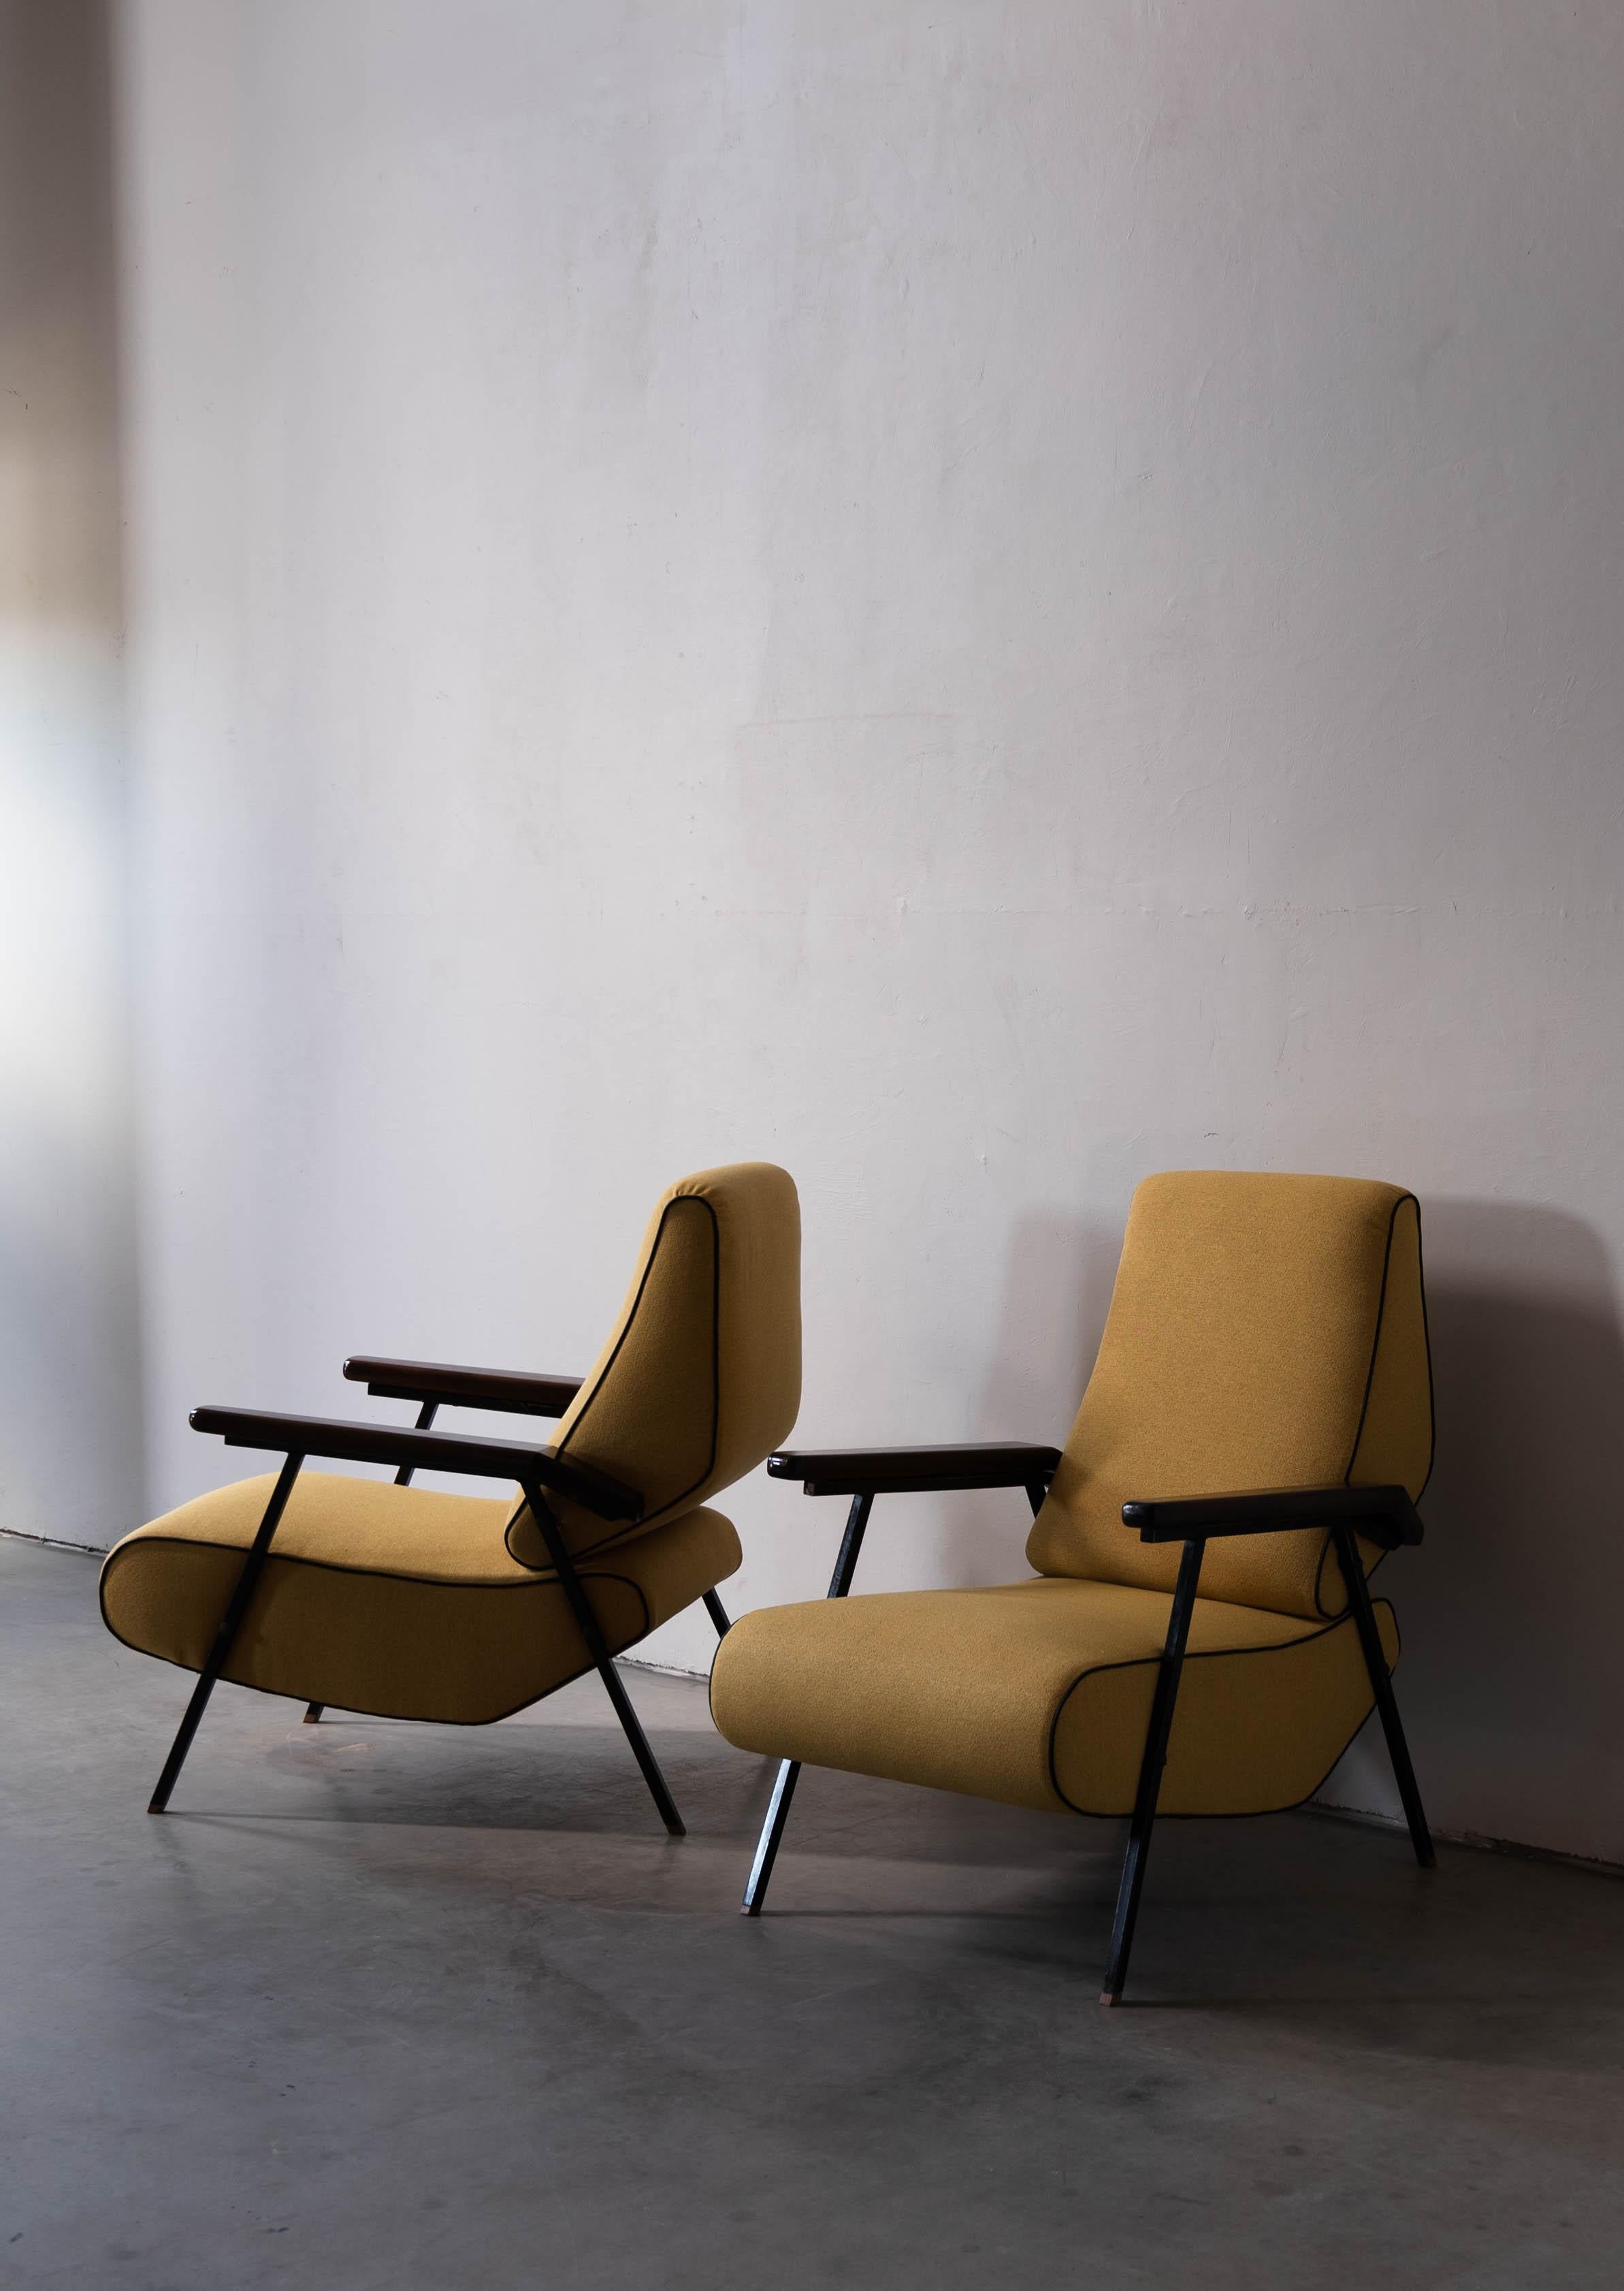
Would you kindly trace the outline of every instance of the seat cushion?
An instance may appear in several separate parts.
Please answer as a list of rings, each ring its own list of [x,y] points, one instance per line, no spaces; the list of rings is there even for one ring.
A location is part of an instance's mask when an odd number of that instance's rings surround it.
[[[1166,1593],[1113,1584],[1042,1578],[1000,1588],[876,1595],[768,1608],[741,1617],[718,1648],[711,1678],[711,1711],[722,1733],[739,1748],[1040,1808],[1116,1816],[1132,1811],[1171,1600]],[[1159,1808],[1169,1814],[1260,1813],[1300,1803],[1323,1781],[1374,1705],[1352,1619],[1309,1627],[1295,1617],[1201,1599],[1195,1608]],[[1398,1651],[1392,1610],[1382,1601],[1375,1609],[1390,1662]]]
[[[538,1574],[512,1559],[503,1539],[510,1502],[446,1494],[346,1475],[306,1471],[297,1481],[224,1677],[270,1692],[384,1716],[485,1724],[528,1705],[592,1666],[557,1578]],[[101,1574],[101,1611],[110,1630],[127,1645],[196,1671],[201,1668],[275,1483],[265,1475],[196,1499],[128,1536],[109,1553]],[[620,1652],[731,1574],[740,1563],[739,1541],[730,1521],[713,1510],[697,1509],[583,1564],[580,1575],[611,1652]]]

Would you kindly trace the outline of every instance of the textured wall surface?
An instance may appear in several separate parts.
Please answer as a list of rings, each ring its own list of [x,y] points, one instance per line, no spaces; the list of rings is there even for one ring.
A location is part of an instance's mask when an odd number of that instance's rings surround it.
[[[241,1468],[184,1429],[199,1398],[333,1407],[349,1348],[565,1368],[588,1359],[613,1307],[648,1202],[681,1170],[742,1154],[781,1159],[802,1184],[807,1230],[805,1441],[1060,1435],[1085,1379],[1133,1182],[1191,1163],[1348,1171],[1408,1182],[1425,1203],[1442,1433],[1426,1550],[1394,1564],[1417,1757],[1439,1823],[1624,1859],[1620,1327],[1624,423],[1624,17],[1613,3],[1102,6],[491,0],[132,0],[122,20],[132,736],[140,783],[145,1303],[155,1504]],[[1020,1499],[900,1500],[870,1532],[867,1587],[997,1579],[1020,1571]],[[837,1531],[833,1512],[759,1481],[740,1493],[744,1605],[820,1590]],[[1362,1746],[1335,1786],[1354,1804],[1391,1803]],[[667,1631],[667,1660],[708,1659],[700,1616]]]
[[[119,703],[121,622],[115,358],[114,204],[106,15],[100,0],[0,0],[0,1528],[97,1545],[141,1502],[140,1387],[137,1340],[124,872],[124,808]]]

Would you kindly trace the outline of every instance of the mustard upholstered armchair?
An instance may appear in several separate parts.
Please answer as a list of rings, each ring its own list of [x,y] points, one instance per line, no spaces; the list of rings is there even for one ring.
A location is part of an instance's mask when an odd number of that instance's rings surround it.
[[[344,1364],[374,1395],[418,1402],[417,1427],[366,1426],[213,1407],[194,1411],[192,1424],[234,1444],[282,1452],[281,1470],[199,1498],[129,1535],[109,1553],[101,1575],[102,1616],[124,1644],[200,1674],[149,1807],[163,1812],[218,1678],[306,1700],[312,1721],[326,1704],[395,1717],[484,1724],[516,1711],[596,1667],[669,1831],[684,1826],[611,1659],[701,1596],[720,1636],[729,1626],[716,1589],[740,1564],[736,1532],[708,1500],[754,1467],[794,1426],[800,1390],[799,1220],[796,1187],[783,1170],[745,1163],[684,1178],[657,1204],[620,1318],[587,1378],[540,1377],[363,1358]],[[562,1418],[550,1445],[445,1435],[429,1427],[445,1404]],[[433,1493],[409,1485],[416,1468],[516,1480],[517,1500]],[[309,1456],[398,1466],[395,1483],[301,1469]]]
[[[1390,1606],[1371,1601],[1365,1574],[1393,1547],[1421,1538],[1414,1505],[1429,1473],[1434,1430],[1417,1202],[1388,1184],[1306,1176],[1182,1171],[1149,1178],[1136,1192],[1101,1346],[1066,1450],[1004,1446],[783,1453],[768,1471],[852,1502],[828,1601],[764,1609],[741,1618],[717,1649],[710,1692],[716,1725],[735,1746],[782,1759],[743,1906],[759,1913],[802,1762],[1053,1810],[1132,1818],[1101,2002],[1120,2000],[1156,1813],[1228,1816],[1289,1808],[1314,1795],[1374,1707],[1380,1710],[1418,1861],[1431,1868],[1433,1851],[1389,1680],[1399,1642]],[[874,1496],[896,1490],[1024,1486],[1036,1515],[1027,1551],[1036,1576],[1009,1586],[846,1597]]]

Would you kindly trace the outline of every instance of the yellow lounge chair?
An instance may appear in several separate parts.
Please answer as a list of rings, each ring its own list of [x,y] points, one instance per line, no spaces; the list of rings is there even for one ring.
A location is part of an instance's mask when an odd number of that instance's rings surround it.
[[[701,1171],[674,1185],[655,1209],[620,1317],[586,1379],[527,1376],[361,1357],[344,1366],[374,1395],[419,1402],[416,1427],[358,1425],[222,1408],[199,1408],[190,1421],[233,1444],[282,1452],[282,1470],[199,1497],[122,1539],[100,1575],[103,1619],[122,1643],[200,1674],[149,1808],[164,1810],[215,1682],[220,1678],[306,1700],[313,1720],[325,1705],[405,1718],[484,1724],[527,1706],[596,1666],[669,1831],[684,1827],[611,1659],[701,1596],[719,1633],[729,1626],[716,1589],[740,1564],[735,1529],[708,1501],[760,1462],[793,1426],[800,1395],[799,1216],[792,1179],[768,1163]],[[447,1435],[430,1427],[444,1404],[562,1418],[550,1446]],[[408,1483],[416,1468],[516,1480],[518,1501],[419,1491]],[[302,1469],[310,1457],[398,1466],[395,1483]]]
[[[759,1914],[802,1762],[1053,1810],[1132,1818],[1102,2001],[1120,2000],[1155,1815],[1251,1814],[1292,1806],[1315,1794],[1370,1713],[1379,1708],[1419,1862],[1432,1867],[1432,1848],[1389,1681],[1399,1643],[1390,1606],[1371,1601],[1365,1574],[1391,1547],[1421,1539],[1414,1506],[1429,1472],[1434,1431],[1417,1202],[1396,1186],[1308,1176],[1184,1171],[1151,1178],[1135,1194],[1103,1342],[1065,1451],[1027,1445],[782,1453],[768,1471],[853,1502],[828,1598],[747,1614],[719,1645],[711,1677],[712,1714],[730,1742],[782,1761],[743,1906]],[[874,1497],[888,1491],[1025,1486],[1035,1513],[1027,1581],[993,1588],[846,1597]]]

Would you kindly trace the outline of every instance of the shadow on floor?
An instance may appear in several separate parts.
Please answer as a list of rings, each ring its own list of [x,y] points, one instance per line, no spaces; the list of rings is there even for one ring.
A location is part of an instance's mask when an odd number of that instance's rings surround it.
[[[100,1628],[89,1561],[0,1540],[1,1944],[11,2074],[0,2086],[0,2241],[8,2287],[132,2284],[167,2291],[475,2291],[536,2276],[580,2290],[883,2281],[890,2291],[977,2291],[1005,2282],[1346,2291],[1350,2284],[1575,2291],[1609,2279],[1624,2224],[1620,2056],[1624,2050],[1624,1889],[1572,1871],[1449,1849],[1424,1880],[1397,1838],[1313,1817],[1163,1825],[1153,1856],[1128,2007],[1097,2007],[1119,1830],[842,1776],[806,1774],[765,1917],[737,1914],[767,1773],[708,1731],[702,1688],[634,1671],[628,1684],[669,1767],[692,1834],[667,1840],[594,1679],[488,1732],[344,1721],[307,1751],[294,1707],[222,1689],[169,1817],[142,1810],[180,1700],[177,1674],[121,1650]]]

